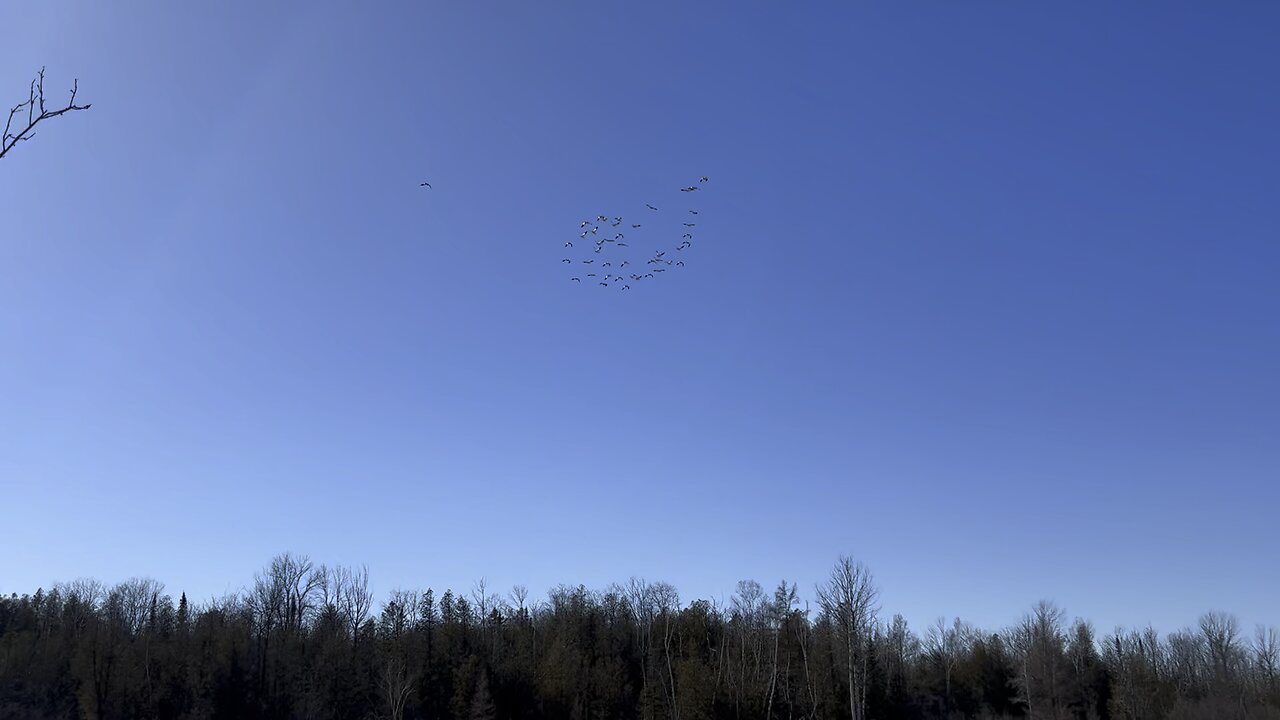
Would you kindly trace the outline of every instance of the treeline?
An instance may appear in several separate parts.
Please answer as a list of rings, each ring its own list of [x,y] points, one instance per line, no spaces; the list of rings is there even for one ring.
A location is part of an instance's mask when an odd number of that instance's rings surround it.
[[[882,613],[871,575],[863,565],[842,557],[810,603],[801,601],[796,585],[783,582],[771,590],[744,580],[726,605],[704,600],[682,602],[674,586],[636,579],[598,591],[562,586],[535,602],[521,586],[500,597],[482,583],[469,592],[395,591],[376,608],[365,571],[317,566],[304,557],[277,556],[242,593],[197,604],[165,594],[162,583],[135,578],[110,587],[86,579],[0,600],[0,719],[76,718],[465,719],[569,718],[575,720],[827,719],[884,720],[915,718],[1280,718],[1280,637],[1274,627],[1247,634],[1226,613],[1205,614],[1196,627],[1160,636],[1153,630],[1118,630],[1100,638],[1086,621],[1067,622],[1063,610],[1043,601],[1010,628],[982,632],[957,619],[914,631],[902,617]]]

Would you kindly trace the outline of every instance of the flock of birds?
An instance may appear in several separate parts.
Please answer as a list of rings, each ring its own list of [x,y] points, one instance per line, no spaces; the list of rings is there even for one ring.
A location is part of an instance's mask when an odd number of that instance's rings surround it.
[[[600,215],[579,221],[576,238],[564,241],[567,256],[559,261],[569,272],[568,281],[584,285],[631,290],[633,285],[661,277],[663,273],[684,268],[693,242],[699,214],[697,209],[687,208],[685,213],[676,214],[679,225],[669,224],[655,236],[653,228],[670,219],[670,215],[662,215],[662,210],[650,203],[645,203],[646,212],[639,222],[619,216]],[[700,191],[710,179],[704,175],[694,184],[679,189],[687,194]],[[652,250],[652,255],[635,255],[642,246]],[[432,189],[430,182],[423,182],[418,186]],[[676,232],[680,233],[678,242],[673,238]],[[655,238],[656,242],[639,242]]]
[[[687,209],[676,218],[679,225],[672,224],[670,213],[666,214],[653,204],[645,203],[646,209],[640,218],[602,215],[580,220],[575,238],[564,241],[565,256],[559,262],[568,272],[568,281],[587,286],[612,287],[625,291],[642,282],[658,279],[664,273],[685,268],[699,218],[698,209]],[[709,180],[704,176],[696,183],[680,189],[682,193],[698,192]]]

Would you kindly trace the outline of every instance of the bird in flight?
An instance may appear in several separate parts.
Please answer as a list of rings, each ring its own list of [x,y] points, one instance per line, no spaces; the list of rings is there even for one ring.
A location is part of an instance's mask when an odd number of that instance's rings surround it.
[[[574,277],[570,280],[577,282],[581,282],[581,279],[577,277]]]
[[[565,243],[565,247],[573,247],[573,243],[570,241],[566,241]]]
[[[659,209],[654,206],[650,204],[646,203],[646,207],[651,210],[655,211]]]
[[[694,227],[695,225],[695,223],[682,223],[687,227]]]
[[[700,178],[699,182],[703,183],[707,182],[709,178],[706,176],[704,176]]]
[[[688,186],[690,187],[682,188],[681,191],[684,192],[688,192],[697,191],[699,188],[696,186]]]
[[[632,227],[633,229],[637,229],[641,227],[641,225],[639,224],[633,224]]]
[[[563,259],[562,262],[566,263],[570,263],[572,262],[571,259],[565,258],[567,259]]]
[[[690,213],[695,215],[699,214],[698,211],[694,210],[689,210]]]
[[[422,182],[421,184],[420,182],[420,187],[426,187],[429,189],[433,189],[430,183],[428,182]]]

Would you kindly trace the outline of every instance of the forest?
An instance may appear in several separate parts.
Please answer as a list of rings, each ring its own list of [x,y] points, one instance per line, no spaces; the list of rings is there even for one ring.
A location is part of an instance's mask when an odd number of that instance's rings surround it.
[[[1007,628],[980,630],[955,617],[918,630],[881,609],[874,580],[867,566],[842,556],[810,600],[802,600],[798,586],[781,581],[771,591],[755,581],[740,581],[728,602],[682,601],[674,586],[634,578],[601,590],[559,585],[537,601],[520,585],[501,595],[481,582],[467,592],[396,590],[375,605],[366,568],[326,567],[299,555],[277,555],[242,592],[197,603],[149,578],[132,578],[110,587],[88,578],[0,598],[0,719],[63,718],[464,719],[683,720],[755,718],[881,720],[916,718],[1280,718],[1280,632],[1263,626],[1247,633],[1229,613],[1208,612],[1192,627],[1161,636],[1153,629],[1119,629],[1102,636],[1085,620],[1067,621],[1065,610],[1043,600]]]

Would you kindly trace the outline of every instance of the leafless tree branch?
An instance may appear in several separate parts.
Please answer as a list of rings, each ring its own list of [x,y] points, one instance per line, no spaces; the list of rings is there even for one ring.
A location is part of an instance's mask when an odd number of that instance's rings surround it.
[[[28,99],[14,106],[9,112],[3,135],[3,141],[0,145],[0,157],[4,157],[8,152],[20,142],[29,140],[34,136],[35,126],[42,121],[57,117],[72,111],[89,110],[92,104],[76,105],[76,97],[78,90],[78,79],[74,81],[67,105],[59,109],[51,110],[47,109],[43,84],[45,71],[43,66],[30,84]],[[15,117],[22,126],[25,113],[25,126],[18,130],[14,127]]]

